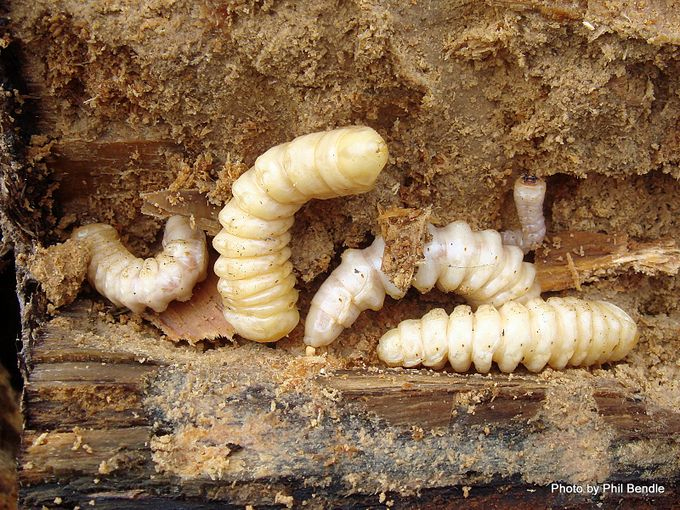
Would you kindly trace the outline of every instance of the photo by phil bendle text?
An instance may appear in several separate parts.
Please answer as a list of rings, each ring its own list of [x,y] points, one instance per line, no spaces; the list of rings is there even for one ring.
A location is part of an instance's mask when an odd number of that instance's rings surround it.
[[[665,487],[657,483],[647,484],[638,484],[630,482],[626,483],[604,483],[600,485],[575,485],[556,483],[552,483],[550,488],[552,493],[557,492],[561,494],[584,494],[595,495],[599,494],[604,495],[608,494],[615,495],[631,494],[648,495],[659,495],[665,493]]]

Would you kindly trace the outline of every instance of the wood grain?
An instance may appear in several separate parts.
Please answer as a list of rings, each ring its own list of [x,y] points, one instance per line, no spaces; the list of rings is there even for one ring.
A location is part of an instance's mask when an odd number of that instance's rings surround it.
[[[611,235],[578,231],[570,231],[553,235],[536,253],[535,263],[537,268],[537,275],[543,291],[556,291],[579,287],[581,284],[596,281],[602,278],[615,276],[629,271],[633,271],[649,275],[676,275],[680,269],[680,248],[674,239],[663,239],[650,242],[637,242],[621,234]]]
[[[585,505],[583,498],[550,493],[546,485],[552,481],[575,482],[572,476],[603,476],[610,481],[658,482],[668,487],[667,498],[655,500],[663,505],[674,495],[671,480],[680,475],[679,412],[648,402],[633,388],[624,387],[604,371],[599,376],[580,369],[561,373],[493,375],[438,373],[423,370],[379,369],[332,370],[321,356],[300,357],[261,345],[226,346],[203,352],[188,345],[171,344],[128,324],[120,324],[82,300],[56,319],[42,327],[35,339],[24,399],[27,417],[21,465],[22,503],[27,509],[51,504],[57,496],[67,505],[87,505],[91,500],[100,508],[228,508],[240,505],[299,505],[344,508],[379,505],[381,492],[398,507],[454,508],[465,500],[463,487],[473,487],[475,509],[512,501],[520,508],[537,504],[536,494],[556,505]],[[624,501],[650,501],[629,494]]]

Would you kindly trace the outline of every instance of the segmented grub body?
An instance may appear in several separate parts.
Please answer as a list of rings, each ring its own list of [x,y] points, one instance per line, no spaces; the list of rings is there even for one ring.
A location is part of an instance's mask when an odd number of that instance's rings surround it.
[[[520,363],[533,372],[541,371],[547,363],[556,370],[568,366],[586,366],[619,360],[626,356],[638,341],[637,325],[622,309],[608,302],[553,297],[547,300],[533,299],[524,304],[509,302],[498,309],[489,305],[480,306],[475,313],[466,305],[457,306],[450,316],[442,309],[434,309],[418,320],[405,320],[398,327],[386,333],[379,341],[378,357],[390,366],[414,367],[422,364],[427,367],[440,368],[448,361],[455,371],[466,372],[473,363],[477,372],[487,373],[494,361],[503,372],[512,372]]]
[[[486,303],[498,306],[511,300],[525,301],[540,295],[540,287],[535,278],[536,273],[534,265],[523,261],[523,251],[516,246],[503,245],[499,232],[491,230],[473,232],[465,222],[457,221],[441,228],[427,225],[432,238],[424,247],[424,259],[420,264],[411,284],[423,293],[436,286],[444,292],[455,292],[474,305]],[[363,250],[347,250],[342,257],[342,262],[322,285],[313,299],[305,323],[305,343],[316,347],[330,344],[344,329],[352,325],[360,313],[367,309],[378,310],[382,307],[386,293],[397,300],[406,293],[393,285],[381,270],[385,242],[379,236],[371,246]]]
[[[514,200],[520,223],[521,229],[502,232],[503,244],[519,246],[525,254],[526,253],[541,246],[546,233],[546,229],[543,206],[546,190],[546,184],[544,180],[530,175],[523,175],[515,181],[513,194]]]
[[[273,147],[259,157],[253,166],[235,182],[232,189],[233,197],[218,215],[223,230],[214,238],[213,245],[221,255],[215,265],[215,273],[220,277],[218,289],[223,298],[225,318],[243,338],[262,342],[275,341],[288,334],[300,320],[296,306],[297,294],[288,245],[295,212],[310,199],[323,199],[367,192],[372,188],[388,157],[387,146],[378,133],[368,127],[354,126],[299,137],[290,142]]]
[[[140,314],[147,306],[157,312],[163,312],[172,300],[186,301],[190,299],[194,285],[206,278],[208,257],[205,235],[202,230],[192,228],[187,218],[180,216],[171,216],[167,222],[162,243],[164,249],[154,257],[145,259],[135,257],[121,243],[117,232],[112,226],[100,223],[91,224],[75,229],[71,238],[87,243],[92,253],[88,268],[88,280],[97,291],[118,306],[124,306]]]

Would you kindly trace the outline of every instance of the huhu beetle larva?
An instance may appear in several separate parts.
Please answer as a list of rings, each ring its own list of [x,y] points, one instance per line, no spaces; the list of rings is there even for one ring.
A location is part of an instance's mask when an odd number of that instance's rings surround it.
[[[450,316],[442,309],[434,309],[418,320],[405,320],[398,327],[386,333],[379,341],[377,356],[389,366],[415,367],[422,364],[427,367],[440,368],[448,361],[456,372],[466,372],[473,363],[477,372],[486,373],[490,370],[492,362],[496,362],[502,372],[513,372],[520,362],[531,372],[538,372],[547,364],[556,369],[561,369],[567,366],[586,366],[620,360],[634,347],[638,339],[637,327],[633,320],[619,307],[607,302],[554,297],[547,300],[533,299],[524,305],[510,301],[498,309],[489,305],[480,306],[475,313],[466,305],[457,306]]]
[[[364,249],[348,249],[343,253],[341,264],[335,269],[321,286],[313,298],[305,322],[304,342],[308,345],[315,347],[331,344],[343,330],[353,324],[361,312],[367,309],[378,310],[382,308],[386,293],[397,299],[403,297],[404,292],[391,283],[380,269],[385,245],[383,239],[379,235],[370,246]]]
[[[253,166],[235,182],[232,189],[233,197],[218,215],[223,229],[213,240],[213,246],[221,255],[215,265],[215,273],[220,277],[218,289],[223,298],[225,318],[242,337],[261,342],[275,341],[288,334],[300,320],[296,306],[297,294],[288,244],[294,213],[311,198],[323,199],[367,192],[371,189],[388,158],[387,146],[378,133],[369,127],[353,126],[299,137],[290,142],[273,147],[259,157]]]
[[[473,232],[465,222],[456,221],[442,228],[427,225],[432,239],[424,247],[424,257],[412,281],[412,285],[422,292],[430,291],[435,285],[441,290],[447,292],[455,291],[473,305],[486,303],[499,306],[510,300],[527,300],[540,296],[540,287],[535,278],[534,264],[523,262],[523,251],[516,246],[502,245],[500,233],[492,230]],[[346,250],[342,257],[342,262],[322,285],[312,301],[305,323],[304,343],[316,347],[330,344],[345,328],[351,326],[361,312],[366,309],[379,310],[382,306],[386,293],[397,300],[406,293],[393,285],[381,270],[385,242],[378,236],[372,245],[363,250]]]
[[[521,227],[521,230],[502,231],[503,244],[519,246],[525,254],[541,245],[546,233],[545,221],[543,211],[543,204],[546,191],[546,184],[544,180],[530,175],[523,175],[515,181],[513,196]]]
[[[143,259],[134,257],[121,243],[117,232],[112,226],[100,223],[91,224],[75,229],[71,238],[87,243],[92,253],[88,268],[88,279],[98,292],[118,306],[124,306],[137,313],[142,312],[147,306],[157,312],[163,312],[172,300],[186,301],[190,299],[194,285],[206,278],[208,257],[205,235],[201,229],[192,229],[188,218],[181,216],[173,216],[168,219],[162,241],[163,251],[152,258]]]

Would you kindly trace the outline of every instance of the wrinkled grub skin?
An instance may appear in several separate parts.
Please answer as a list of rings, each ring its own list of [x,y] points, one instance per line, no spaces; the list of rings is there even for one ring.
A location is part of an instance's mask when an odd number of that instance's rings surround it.
[[[23,309],[26,430],[22,456],[23,507],[53,506],[55,497],[84,509],[92,499],[98,508],[182,508],[224,508],[225,502],[273,505],[290,501],[332,506],[394,504],[437,508],[461,504],[590,507],[593,501],[549,493],[549,481],[642,480],[666,485],[666,496],[604,500],[602,508],[633,504],[646,508],[669,508],[679,497],[668,481],[678,480],[678,410],[680,403],[680,322],[678,276],[626,273],[583,286],[582,297],[612,300],[630,312],[641,326],[641,343],[625,362],[601,369],[546,372],[514,393],[492,391],[510,379],[493,373],[482,392],[430,389],[440,375],[414,370],[424,386],[364,388],[372,380],[355,365],[376,365],[375,344],[381,332],[434,306],[453,307],[451,297],[435,292],[387,302],[383,311],[366,313],[321,357],[302,358],[299,336],[278,343],[276,350],[248,344],[207,349],[168,342],[157,331],[80,299],[47,323],[45,297],[26,274],[26,256],[67,236],[72,226],[91,220],[113,223],[137,256],[152,254],[162,220],[140,214],[144,194],[199,182],[215,203],[228,198],[229,183],[265,149],[304,133],[355,123],[373,126],[387,141],[392,156],[374,191],[363,196],[311,202],[297,214],[292,246],[304,314],[312,294],[345,247],[364,247],[379,230],[379,210],[431,207],[431,221],[439,225],[461,218],[477,228],[515,227],[510,188],[516,175],[525,172],[548,177],[547,218],[550,232],[580,230],[645,242],[680,238],[680,5],[660,0],[642,2],[494,0],[468,2],[373,0],[304,1],[146,0],[131,3],[106,0],[16,0],[9,3],[11,47],[20,57],[27,94],[6,96],[2,119],[3,235],[14,239]],[[338,401],[329,398],[344,379],[324,387],[316,376],[349,367],[353,387]],[[31,132],[15,138],[17,107],[30,114]],[[286,457],[267,458],[273,442]],[[472,376],[445,376],[457,381],[477,380]],[[302,455],[294,449],[297,441],[306,441]],[[440,486],[434,476],[438,466],[444,474]]]

